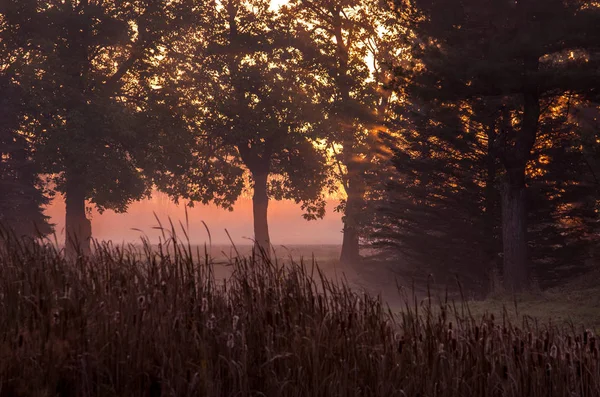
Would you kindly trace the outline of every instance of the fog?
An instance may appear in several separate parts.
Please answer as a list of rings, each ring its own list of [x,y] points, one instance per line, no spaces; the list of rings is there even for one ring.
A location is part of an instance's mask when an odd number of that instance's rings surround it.
[[[165,194],[157,193],[151,199],[133,203],[126,213],[122,214],[109,210],[101,214],[94,209],[91,214],[93,237],[99,240],[111,240],[115,242],[139,242],[143,232],[153,243],[157,242],[161,232],[153,228],[159,226],[154,214],[158,217],[164,226],[168,225],[169,217],[179,228],[179,222],[185,225],[185,201],[175,205]],[[341,214],[333,210],[340,202],[333,200],[329,201],[325,218],[317,221],[307,221],[303,219],[301,207],[290,200],[278,201],[269,202],[269,226],[273,245],[300,245],[341,244],[342,236]],[[193,244],[208,243],[208,236],[203,221],[209,227],[213,244],[231,244],[225,230],[226,228],[235,244],[249,244],[253,233],[252,212],[252,200],[244,197],[237,201],[233,211],[228,211],[213,205],[196,205],[192,208],[187,207],[190,239]],[[61,243],[64,236],[65,206],[63,197],[58,194],[46,210],[55,226],[55,231]]]

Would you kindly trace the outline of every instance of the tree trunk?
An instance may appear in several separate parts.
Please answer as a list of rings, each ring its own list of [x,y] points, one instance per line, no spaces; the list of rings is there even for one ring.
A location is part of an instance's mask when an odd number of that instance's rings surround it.
[[[358,262],[360,260],[359,239],[359,218],[363,200],[362,192],[351,185],[356,184],[356,180],[352,180],[349,188],[347,192],[348,197],[346,203],[343,220],[343,240],[340,258],[341,262],[353,264]]]
[[[502,192],[502,218],[503,250],[504,258],[503,262],[504,272],[504,285],[507,290],[511,292],[520,292],[526,289],[528,285],[527,223],[526,220],[527,215],[526,206],[526,193],[525,184],[516,184],[507,177]]]
[[[484,194],[484,201],[485,209],[483,230],[485,234],[486,247],[485,252],[487,268],[486,273],[487,286],[485,285],[485,293],[492,292],[497,285],[497,280],[496,276],[500,270],[499,253],[501,249],[498,233],[498,221],[500,217],[500,213],[501,199],[496,181],[497,175],[497,160],[494,154],[495,127],[492,121],[486,128],[488,143],[486,161],[486,172]]]
[[[90,243],[91,241],[91,221],[86,218],[85,209],[85,202],[86,196],[82,185],[74,180],[67,181],[66,196],[66,216],[65,239],[65,247],[67,259],[76,259],[79,255],[86,256],[91,253]]]
[[[254,181],[253,205],[254,236],[256,252],[263,253],[269,259],[271,248],[268,225],[268,206],[267,181],[268,173],[260,172],[256,172],[252,174]]]
[[[348,209],[348,203],[346,209],[344,217],[343,236],[342,248],[340,257],[340,261],[346,263],[355,263],[360,260],[359,243],[359,233],[356,226],[352,224],[355,217],[352,211]]]

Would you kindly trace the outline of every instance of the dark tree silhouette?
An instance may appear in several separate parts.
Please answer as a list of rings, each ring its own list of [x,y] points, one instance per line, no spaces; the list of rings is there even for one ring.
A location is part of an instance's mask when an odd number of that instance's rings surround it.
[[[307,219],[323,218],[325,209],[324,190],[328,183],[329,171],[324,150],[315,143],[320,134],[318,121],[322,115],[313,100],[320,85],[315,78],[301,69],[302,54],[293,47],[288,27],[279,19],[267,0],[227,0],[218,5],[212,3],[205,23],[197,25],[196,37],[189,37],[174,46],[169,57],[178,63],[180,88],[197,106],[196,123],[204,135],[199,141],[198,155],[210,159],[206,167],[222,174],[207,185],[183,185],[172,190],[173,195],[204,202],[212,201],[229,209],[244,190],[246,170],[250,176],[253,195],[254,237],[257,247],[270,254],[270,240],[267,217],[269,199],[291,199],[301,204]],[[198,169],[190,169],[189,173],[196,173]]]
[[[503,98],[510,102],[510,112],[493,144],[493,150],[503,169],[502,204],[502,231],[504,279],[506,288],[517,292],[528,285],[527,218],[527,181],[526,172],[535,145],[539,138],[540,118],[544,102],[567,92],[573,94],[586,94],[597,89],[599,76],[596,57],[590,56],[598,47],[598,31],[595,27],[600,19],[598,9],[587,2],[558,0],[506,2],[445,0],[441,1],[419,0],[410,3],[415,7],[410,13],[416,37],[414,54],[421,64],[417,86],[422,98]],[[400,86],[416,82],[410,75],[398,78]],[[411,6],[399,0],[395,3],[405,11]]]
[[[91,223],[86,216],[86,204],[88,200],[100,210],[125,211],[129,203],[148,195],[154,182],[168,184],[166,176],[173,177],[186,168],[185,161],[192,157],[190,143],[194,142],[181,112],[174,111],[182,106],[180,99],[166,89],[159,90],[155,83],[161,51],[182,29],[194,2],[184,0],[168,2],[90,1],[15,1],[2,1],[0,13],[5,28],[1,34],[10,35],[18,47],[13,64],[20,68],[14,74],[16,81],[32,93],[37,100],[30,115],[34,120],[29,124],[36,161],[42,172],[51,175],[55,189],[66,196],[66,249],[70,257],[79,252],[90,253]]]

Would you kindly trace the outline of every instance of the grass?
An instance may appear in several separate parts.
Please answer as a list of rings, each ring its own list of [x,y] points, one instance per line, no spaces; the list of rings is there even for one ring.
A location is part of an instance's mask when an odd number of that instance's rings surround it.
[[[600,372],[598,342],[592,333],[573,327],[565,327],[524,319],[512,323],[509,316],[475,315],[468,304],[429,297],[422,301],[406,295],[403,310],[395,315],[379,298],[352,290],[345,282],[331,282],[314,263],[271,262],[258,255],[232,260],[232,276],[223,283],[216,279],[210,257],[173,237],[154,247],[146,243],[138,250],[104,244],[96,247],[96,255],[70,264],[54,246],[17,240],[3,232],[0,241],[0,396],[419,396],[423,397],[470,396],[600,396]]]
[[[481,314],[486,311],[495,312],[501,312],[506,309],[507,313],[513,321],[524,316],[535,318],[548,322],[553,322],[558,325],[567,325],[572,324],[578,327],[585,326],[592,329],[596,332],[600,332],[600,274],[592,273],[562,286],[543,291],[519,295],[515,297],[502,294],[494,295],[483,301],[473,301],[469,303],[474,313]]]

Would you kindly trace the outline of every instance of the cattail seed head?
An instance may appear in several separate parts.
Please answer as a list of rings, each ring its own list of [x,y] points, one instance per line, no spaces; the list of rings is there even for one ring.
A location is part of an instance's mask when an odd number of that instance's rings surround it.
[[[239,322],[239,316],[235,315],[233,317],[232,326],[233,330],[236,330],[238,322]]]
[[[550,357],[554,359],[556,359],[558,354],[558,349],[556,345],[557,344],[553,344],[550,350]]]
[[[400,336],[400,338],[398,342],[398,354],[402,354],[403,350],[403,346],[405,341],[404,340],[404,336]]]
[[[204,297],[202,298],[201,309],[202,314],[208,310],[208,301],[206,297]]]
[[[234,335],[231,333],[228,334],[227,346],[230,350],[231,349],[235,346]]]
[[[211,314],[211,315],[208,321],[207,322],[207,327],[209,330],[213,330],[215,327],[215,320],[216,318],[214,314]]]

